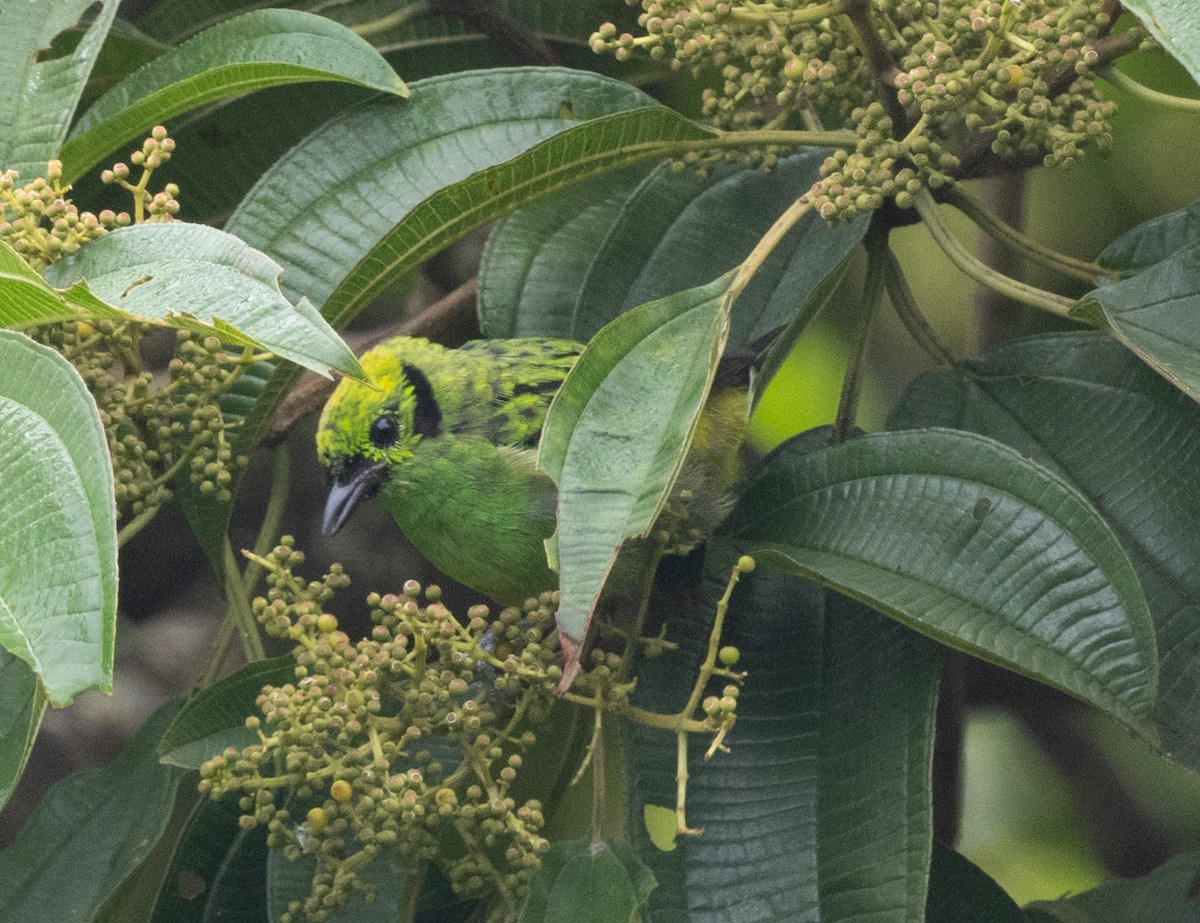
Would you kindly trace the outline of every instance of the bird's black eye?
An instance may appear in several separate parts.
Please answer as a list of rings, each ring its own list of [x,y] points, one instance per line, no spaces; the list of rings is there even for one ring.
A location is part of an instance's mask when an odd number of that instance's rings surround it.
[[[369,439],[374,446],[382,449],[387,448],[395,444],[398,438],[400,429],[399,424],[394,414],[388,413],[378,418],[372,423],[369,433]]]

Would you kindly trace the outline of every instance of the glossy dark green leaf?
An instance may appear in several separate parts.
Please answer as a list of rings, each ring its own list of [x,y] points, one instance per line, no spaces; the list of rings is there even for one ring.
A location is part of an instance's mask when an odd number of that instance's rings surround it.
[[[0,594],[0,645],[27,663],[39,677],[52,703],[66,706],[75,694],[91,687],[111,692],[117,591],[117,549],[113,477],[106,439],[96,406],[79,374],[59,353],[13,331],[0,331],[0,468],[4,474],[0,492]]]
[[[12,923],[34,920],[90,920],[122,882],[155,847],[170,817],[182,771],[159,763],[154,749],[176,706],[167,705],[148,721],[112,764],[102,769],[91,769],[69,776],[52,787],[10,846],[0,854],[0,921]]]
[[[85,85],[117,11],[118,0],[61,0],[51,3],[0,3],[0,35],[4,35],[4,51],[0,61],[0,169],[16,169],[24,180],[45,175],[47,160],[57,157]],[[85,11],[95,7],[95,12],[82,37],[66,55],[39,61],[42,52],[61,31],[75,26]]]
[[[590,181],[528,205],[500,223],[490,236],[480,273],[480,318],[485,335],[495,337],[546,335],[586,340],[622,310],[696,286],[741,263],[784,207],[813,185],[828,150],[811,150],[783,159],[774,170],[719,168],[709,181],[700,181],[692,171],[678,173],[665,164],[651,171],[638,167]],[[791,319],[816,287],[861,239],[867,225],[865,218],[830,226],[812,212],[791,230],[734,304],[730,348],[742,348]],[[705,259],[693,258],[701,240]]]
[[[1129,11],[1135,14],[1150,33],[1172,57],[1185,67],[1194,80],[1200,82],[1200,22],[1195,15],[1195,6],[1188,0],[1125,0],[1122,5]]]
[[[219,334],[226,342],[266,349],[326,376],[333,370],[366,380],[352,352],[312,306],[302,299],[293,306],[279,293],[280,266],[227,232],[200,225],[174,222],[161,224],[141,224],[119,229],[95,240],[47,268],[44,278],[52,285],[75,292],[84,285],[95,298],[132,315],[162,321],[174,326]]]
[[[1178,854],[1150,873],[1137,879],[1113,880],[1091,891],[1057,901],[1037,901],[1025,908],[1029,923],[1191,923],[1200,918],[1200,854],[1194,851]]]
[[[1097,288],[1084,297],[1072,311],[1072,315],[1104,327],[1174,385],[1200,402],[1200,245],[1193,245],[1176,253],[1129,278]]]
[[[745,513],[727,534],[761,561],[819,581],[862,601],[941,642],[1072,693],[1153,738],[1150,722],[1156,700],[1158,667],[1153,625],[1134,569],[1111,529],[1081,494],[1064,479],[1000,443],[976,434],[942,428],[866,435],[829,448],[824,429],[803,434],[773,452],[747,484],[739,508]]]
[[[909,923],[920,918],[925,899],[931,836],[930,773],[937,674],[936,649],[927,639],[843,596],[761,566],[741,580],[733,594],[721,643],[737,646],[741,656],[736,668],[749,674],[738,698],[737,723],[726,739],[730,752],[703,759],[709,742],[696,736],[690,742],[686,822],[704,833],[678,837],[674,851],[659,852],[642,826],[646,803],[675,808],[675,734],[630,723],[625,726],[628,773],[628,835],[660,883],[650,900],[646,923],[745,923],[870,920],[874,923]],[[657,601],[653,612],[666,617],[667,638],[681,647],[639,664],[635,705],[667,714],[683,707],[706,647],[715,606],[727,583],[734,552],[721,541],[709,544],[702,594],[690,607],[674,595]],[[708,691],[719,694],[726,680],[717,680]],[[733,509],[732,523],[743,521],[742,508]]]
[[[1200,534],[1194,526],[1200,519],[1200,407],[1157,375],[1122,346],[1100,332],[1076,332],[1032,337],[1002,346],[954,371],[929,372],[912,382],[894,410],[889,425],[894,428],[945,426],[978,432],[1005,443],[1070,480],[1109,522],[1134,565],[1154,622],[1160,666],[1159,695],[1155,713],[1164,749],[1176,759],[1200,768],[1200,581]]]
[[[579,923],[629,923],[640,919],[648,897],[656,885],[653,874],[638,858],[628,844],[618,840],[593,842],[583,839],[557,842],[543,859],[543,864],[531,882],[529,895],[520,917],[520,923],[552,923],[569,920]]]
[[[929,890],[925,913],[925,923],[1027,923],[1021,909],[992,878],[956,851],[935,842],[930,871]]]
[[[295,660],[290,654],[248,664],[230,675],[198,691],[182,707],[160,741],[158,753],[165,763],[187,768],[197,768],[205,761],[221,753],[228,747],[241,748],[258,740],[257,735],[245,727],[245,718],[258,713],[255,702],[264,685],[280,686],[295,679]]]
[[[231,797],[217,802],[203,797],[195,806],[183,830],[167,871],[150,923],[262,923],[266,916],[266,865],[268,852],[265,827],[247,831],[239,828],[237,798]]]
[[[580,644],[585,638],[590,617],[621,543],[644,534],[652,527],[681,469],[728,333],[732,272],[706,285],[652,302],[625,313],[596,335],[564,382],[548,412],[539,449],[539,465],[558,485],[558,529],[555,539],[561,598],[557,618],[560,631]]]
[[[46,694],[32,669],[22,660],[0,648],[0,810],[7,802],[23,772],[48,701]]]
[[[1099,258],[1100,265],[1128,274],[1136,273],[1184,249],[1200,244],[1200,203],[1194,203],[1184,208],[1149,220],[1128,231],[1103,250]]]
[[[295,10],[259,10],[223,22],[146,64],[95,102],[75,125],[61,153],[66,181],[71,181],[120,146],[156,124],[215,101],[281,84],[320,81],[340,81],[406,97],[408,89],[378,52],[350,30],[323,17]]]

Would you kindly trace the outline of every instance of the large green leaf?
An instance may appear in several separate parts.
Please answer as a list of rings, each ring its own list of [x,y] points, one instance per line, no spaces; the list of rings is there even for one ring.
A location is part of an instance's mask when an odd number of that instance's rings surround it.
[[[47,705],[47,696],[36,675],[25,662],[0,648],[0,810],[7,802],[22,774]]]
[[[1134,565],[1153,617],[1161,666],[1156,716],[1165,751],[1196,768],[1200,763],[1200,583],[1200,407],[1153,372],[1122,346],[1099,332],[1075,332],[1029,338],[1002,346],[954,371],[929,372],[912,382],[892,413],[891,428],[942,426],[975,431],[1003,442],[1067,478],[1088,497],[1113,528]]]
[[[162,707],[109,767],[74,773],[51,788],[11,845],[0,856],[0,922],[25,923],[32,920],[89,921],[121,883],[153,849],[167,826],[182,770],[158,763],[154,747],[175,706]]]
[[[1104,249],[1099,258],[1100,264],[1125,274],[1133,274],[1157,263],[1184,249],[1200,244],[1200,201],[1178,210],[1149,220],[1128,231]]]
[[[1200,893],[1197,889],[1197,882],[1200,878],[1200,853],[1192,851],[1176,855],[1150,873],[1137,879],[1113,880],[1089,892],[1055,901],[1037,901],[1025,908],[1029,923],[1193,923],[1200,915]]]
[[[262,827],[247,831],[240,828],[238,820],[241,814],[235,796],[218,801],[203,798],[196,804],[183,830],[167,871],[150,923],[206,923],[211,920],[226,923],[262,923],[266,915],[266,864],[267,860],[266,829]]]
[[[408,89],[378,52],[350,30],[323,17],[295,10],[260,10],[223,22],[150,62],[96,101],[74,127],[61,153],[66,181],[72,180],[121,145],[157,123],[212,102],[280,84],[319,81],[342,81],[405,97]]]
[[[992,878],[960,854],[945,846],[935,842],[929,878],[929,892],[926,906],[925,923],[1018,923],[1028,923],[1020,908]]]
[[[293,306],[280,294],[279,283],[280,266],[229,233],[201,225],[174,222],[161,224],[143,224],[115,230],[46,268],[45,277],[50,284],[65,288],[84,283],[93,295],[129,314],[166,322],[189,329],[214,331],[229,342],[263,348],[327,376],[333,368],[354,378],[366,379],[352,352],[312,306],[302,299]]]
[[[1153,738],[1148,722],[1155,705],[1158,668],[1153,627],[1136,574],[1111,529],[1080,493],[1062,478],[994,440],[971,433],[941,429],[869,434],[829,448],[825,431],[809,431],[774,452],[748,484],[740,505],[744,514],[728,533],[750,554],[796,574],[824,582],[945,643],[1075,694]]]
[[[55,705],[67,705],[76,693],[92,687],[111,692],[117,587],[117,551],[113,475],[103,428],[95,405],[81,377],[62,356],[16,332],[0,331],[0,468],[4,473],[0,496],[0,588],[0,644],[32,667]]]
[[[1200,244],[1177,252],[1130,278],[1099,287],[1082,299],[1071,314],[1104,327],[1174,385],[1200,402]]]
[[[520,923],[556,923],[567,920],[583,923],[625,923],[641,919],[646,900],[656,883],[648,868],[641,862],[625,842],[581,839],[555,843],[544,858],[543,863],[531,882],[529,895],[520,917]]]
[[[257,714],[255,703],[262,688],[267,685],[280,686],[295,679],[295,660],[289,653],[277,657],[248,664],[232,674],[200,690],[184,704],[160,740],[158,752],[163,762],[186,768],[197,768],[205,761],[221,753],[228,747],[240,749],[258,740],[257,734],[245,726],[245,718]]]
[[[4,38],[4,52],[0,57],[0,169],[16,169],[25,180],[44,173],[48,161],[58,155],[82,92],[116,13],[118,0],[61,0],[52,3],[14,2],[0,3],[0,33]],[[87,9],[96,9],[85,34],[66,55],[39,61],[41,51],[49,46],[57,34],[75,25]]]
[[[772,171],[723,168],[707,181],[663,165],[651,171],[642,166],[589,181],[528,205],[501,222],[490,235],[480,272],[480,318],[484,334],[491,337],[538,335],[567,337],[585,341],[616,315],[635,306],[698,285],[740,264],[786,205],[804,193],[817,178],[827,151],[818,148],[786,158]],[[732,317],[730,348],[740,349],[787,322],[809,295],[861,239],[866,227],[866,218],[830,226],[812,212],[788,233],[737,300]],[[704,259],[695,259],[699,240],[703,242]]]
[[[874,923],[909,923],[922,917],[931,844],[931,763],[938,659],[929,640],[849,599],[808,582],[761,568],[741,580],[732,597],[722,641],[739,649],[738,669],[749,673],[737,705],[738,722],[725,740],[731,751],[703,759],[709,741],[694,738],[689,748],[687,823],[704,833],[677,839],[673,852],[659,852],[642,825],[643,805],[675,806],[675,735],[628,723],[624,750],[629,767],[628,834],[660,883],[651,896],[647,923],[744,923],[870,920]],[[701,602],[690,607],[671,597],[660,600],[653,611],[666,616],[667,637],[681,648],[639,664],[634,704],[667,714],[682,708],[706,649],[714,608],[725,586],[734,555],[722,541],[710,544]],[[730,517],[737,524],[754,511],[735,508]],[[718,695],[725,680],[708,690]]]
[[[558,530],[553,540],[560,578],[561,599],[557,617],[560,634],[579,644],[585,639],[590,616],[622,542],[648,533],[663,506],[683,464],[728,333],[732,272],[708,284],[644,305],[617,318],[593,338],[559,390],[547,416],[539,449],[539,465],[558,485]]]
[[[1194,80],[1200,82],[1200,20],[1195,16],[1196,10],[1193,0],[1123,0],[1123,6],[1138,17],[1150,33],[1176,60],[1186,68]]]

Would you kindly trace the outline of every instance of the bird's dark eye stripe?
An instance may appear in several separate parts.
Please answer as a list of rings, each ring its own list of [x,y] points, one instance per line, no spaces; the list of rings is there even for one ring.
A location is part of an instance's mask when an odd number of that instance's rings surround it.
[[[430,437],[440,435],[442,416],[429,379],[415,366],[404,362],[402,369],[409,384],[413,389],[415,402],[412,424],[413,433],[424,437]]]

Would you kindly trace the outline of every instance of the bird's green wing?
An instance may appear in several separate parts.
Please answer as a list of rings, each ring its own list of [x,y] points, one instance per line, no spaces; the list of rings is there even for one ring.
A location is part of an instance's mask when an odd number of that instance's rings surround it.
[[[496,444],[533,448],[537,445],[546,413],[552,399],[583,349],[583,344],[567,340],[543,338],[519,338],[515,339],[473,341],[459,348],[479,360],[488,369],[488,381],[493,397],[489,427]]]

